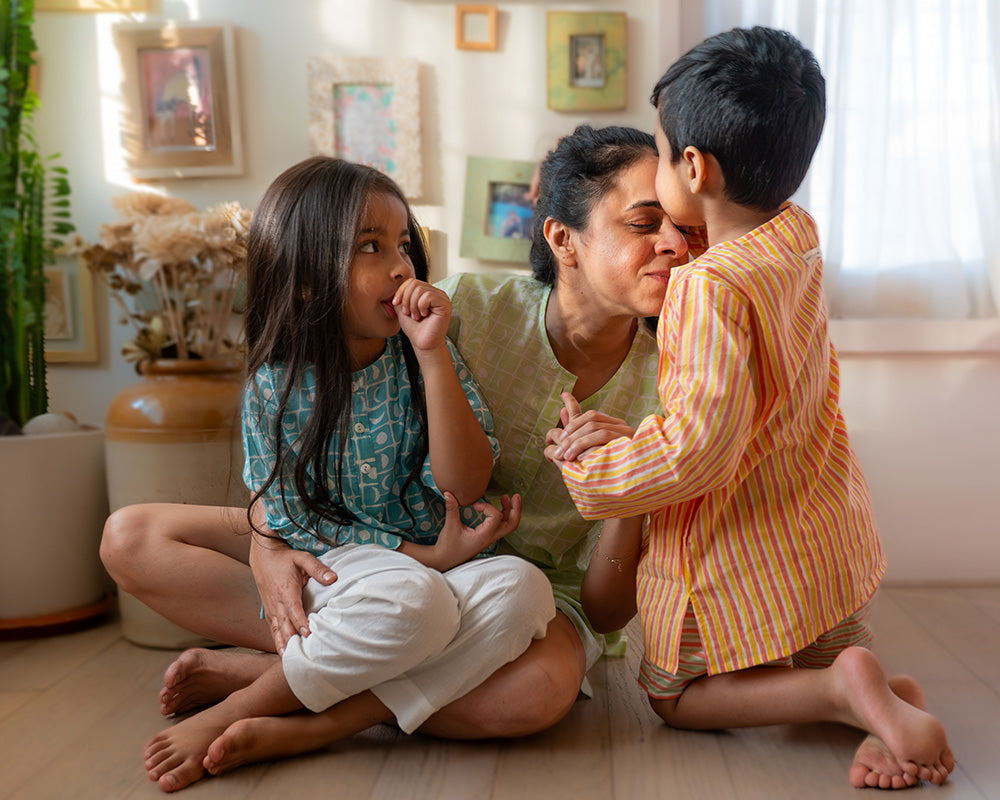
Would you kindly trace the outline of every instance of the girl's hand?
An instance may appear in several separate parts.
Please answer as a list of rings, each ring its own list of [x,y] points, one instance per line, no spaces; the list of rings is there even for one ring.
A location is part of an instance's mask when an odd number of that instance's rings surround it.
[[[595,410],[583,412],[574,396],[567,391],[561,394],[565,407],[560,413],[562,427],[550,429],[546,435],[546,441],[549,445],[544,450],[545,457],[551,462],[571,461],[593,448],[601,446],[623,436],[630,438],[634,436],[635,430],[624,421]]]
[[[410,341],[416,351],[433,350],[443,345],[452,311],[452,305],[449,297],[444,291],[425,282],[410,278],[403,282],[397,290],[392,300],[402,331]]]
[[[473,529],[461,522],[459,502],[450,492],[445,492],[446,520],[434,547],[436,568],[443,572],[467,561],[517,528],[521,517],[521,498],[519,494],[501,497],[501,510],[486,501],[475,502],[471,507],[486,516],[484,520]]]
[[[292,549],[284,541],[252,533],[249,562],[274,642],[276,653],[282,654],[289,639],[296,634],[304,637],[309,635],[308,619],[302,604],[302,591],[310,577],[325,585],[331,585],[336,579],[336,575],[318,559],[309,553]]]

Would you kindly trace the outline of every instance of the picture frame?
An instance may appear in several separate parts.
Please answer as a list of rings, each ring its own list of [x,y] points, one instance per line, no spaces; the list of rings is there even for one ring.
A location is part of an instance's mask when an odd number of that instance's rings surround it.
[[[534,204],[526,197],[536,166],[536,162],[469,156],[467,162],[462,231],[460,249],[460,256],[528,264],[531,240],[531,227],[534,214]]]
[[[498,42],[498,13],[496,5],[479,5],[457,4],[455,10],[455,45],[457,49],[485,51],[496,51]]]
[[[152,23],[122,23],[114,29],[123,69],[124,128],[126,157],[131,175],[135,180],[176,179],[241,175],[243,171],[243,152],[240,128],[233,28],[229,23],[210,24],[171,21]]]
[[[560,111],[624,110],[627,103],[627,15],[622,12],[547,12],[547,104],[550,109]]]
[[[70,11],[93,12],[145,12],[149,10],[150,0],[35,0],[35,11]]]
[[[312,57],[307,60],[309,145],[311,153],[333,156],[375,167],[394,179],[408,199],[419,198],[423,191],[418,61],[411,58],[392,58]]]
[[[46,267],[45,306],[45,359],[47,363],[95,363],[99,360],[93,275],[82,261],[76,257],[59,256],[55,265]]]

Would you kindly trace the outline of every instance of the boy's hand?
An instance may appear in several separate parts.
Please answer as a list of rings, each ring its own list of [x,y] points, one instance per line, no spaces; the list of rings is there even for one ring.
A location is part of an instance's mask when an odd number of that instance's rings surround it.
[[[625,421],[594,410],[583,412],[574,396],[567,391],[561,394],[565,407],[560,413],[562,427],[550,429],[546,435],[546,440],[549,444],[544,451],[545,457],[551,462],[571,461],[593,448],[598,447],[623,436],[630,438],[636,433]]]
[[[392,300],[402,331],[417,351],[433,350],[443,345],[452,311],[452,305],[449,297],[444,291],[432,285],[414,278],[410,278],[403,282],[397,290]]]
[[[486,517],[475,529],[465,525],[460,518],[460,507],[456,498],[449,492],[445,492],[446,520],[434,547],[436,552],[439,570],[443,572],[467,561],[518,527],[521,516],[521,498],[518,493],[511,497],[504,495],[501,499],[501,510],[486,501],[475,502],[471,507]]]

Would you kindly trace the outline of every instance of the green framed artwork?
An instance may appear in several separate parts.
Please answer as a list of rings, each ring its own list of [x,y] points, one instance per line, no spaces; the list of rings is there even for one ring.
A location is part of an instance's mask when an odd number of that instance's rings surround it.
[[[460,256],[500,261],[528,263],[534,206],[527,197],[536,162],[478,157],[468,157],[467,164]]]
[[[547,69],[548,107],[553,110],[566,111],[618,110],[626,108],[627,14],[619,12],[549,12],[547,16]]]

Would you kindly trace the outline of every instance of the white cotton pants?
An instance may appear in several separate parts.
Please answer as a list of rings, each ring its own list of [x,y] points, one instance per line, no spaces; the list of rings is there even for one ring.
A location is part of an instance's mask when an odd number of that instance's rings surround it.
[[[309,613],[310,636],[289,639],[282,659],[284,675],[292,691],[307,709],[318,712],[369,688],[393,712],[400,728],[410,734],[436,711],[475,688],[500,667],[521,655],[535,638],[542,638],[555,614],[552,588],[542,571],[514,555],[475,559],[442,574],[401,553],[374,545],[345,545],[325,553],[320,559],[339,576],[329,588],[311,579],[304,590],[304,604]]]

